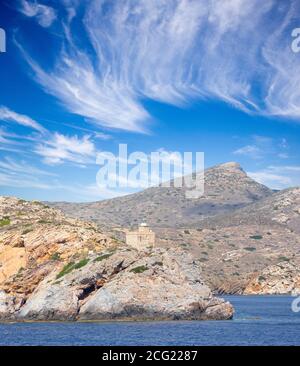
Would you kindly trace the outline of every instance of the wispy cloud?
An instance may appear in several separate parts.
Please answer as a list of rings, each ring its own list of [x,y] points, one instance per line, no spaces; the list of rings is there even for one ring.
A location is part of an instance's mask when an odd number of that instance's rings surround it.
[[[22,160],[17,160],[7,156],[2,159],[0,163],[0,186],[5,187],[23,188],[40,189],[49,189],[53,186],[53,182],[49,182],[49,179],[53,179],[58,175],[39,168],[33,165]],[[47,182],[44,181],[45,177],[47,177]]]
[[[260,158],[262,154],[262,153],[261,149],[258,146],[254,145],[247,145],[238,149],[233,152],[236,155],[242,155],[256,159]]]
[[[86,135],[81,138],[75,135],[73,136],[66,136],[59,133],[54,133],[49,139],[43,143],[38,144],[35,150],[35,152],[44,158],[45,163],[50,164],[60,164],[66,161],[75,163],[80,164],[84,164],[90,162],[95,162],[96,156],[96,152],[94,143],[90,140],[90,136]]]
[[[7,187],[10,189],[20,189],[24,193],[23,189],[34,189],[37,195],[37,190],[41,190],[43,198],[46,191],[50,191],[55,192],[58,197],[62,197],[64,200],[66,193],[71,195],[75,201],[88,201],[116,197],[130,193],[130,190],[124,190],[110,189],[103,187],[99,187],[94,183],[81,184],[74,182],[68,184],[66,183],[62,183],[57,179],[57,175],[41,169],[22,161],[18,161],[8,157],[0,162],[0,187]]]
[[[17,173],[22,173],[26,175],[37,175],[35,176],[42,175],[53,176],[57,176],[57,175],[48,171],[34,167],[23,160],[19,161],[14,160],[10,157],[4,157],[2,161],[0,161],[0,170],[4,171],[5,172],[9,172],[14,174]]]
[[[291,40],[290,29],[293,19],[300,9],[298,0],[283,1],[278,8],[277,0],[252,0],[168,0],[140,1],[128,0],[113,2],[106,0],[92,0],[77,8],[79,1],[67,1],[67,16],[60,20],[64,33],[64,46],[51,70],[46,70],[24,50],[24,55],[34,71],[36,79],[47,92],[57,97],[69,111],[83,116],[97,125],[134,131],[143,131],[150,116],[143,104],[143,99],[150,99],[183,107],[194,99],[212,98],[221,100],[247,112],[300,118],[300,65],[298,55],[293,54],[290,48]],[[85,47],[78,43],[76,18],[80,18],[84,27],[79,30],[81,35],[85,33]]]
[[[263,169],[253,172],[247,172],[249,176],[257,181],[274,189],[282,189],[287,188],[293,186],[300,186],[300,166],[268,166],[267,168]]]
[[[36,130],[40,132],[44,132],[46,131],[44,127],[36,121],[29,117],[25,115],[17,113],[4,106],[0,106],[0,120],[7,122],[10,122],[25,126]]]
[[[25,0],[20,0],[18,10],[26,16],[35,18],[36,20],[41,26],[46,28],[50,27],[57,17],[55,10],[51,7],[43,4],[38,3],[36,0],[31,1]]]
[[[287,150],[289,147],[287,140],[285,138],[279,139],[273,139],[269,137],[263,136],[255,135],[251,137],[251,143],[241,147],[233,151],[233,154],[247,157],[253,159],[262,159],[268,157],[266,156],[275,155],[281,159],[287,159],[289,156]]]

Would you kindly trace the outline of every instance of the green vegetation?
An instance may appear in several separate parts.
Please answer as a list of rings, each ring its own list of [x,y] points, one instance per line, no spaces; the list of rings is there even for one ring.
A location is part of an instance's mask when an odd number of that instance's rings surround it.
[[[60,254],[58,253],[54,253],[53,255],[52,253],[51,260],[55,261],[59,261],[60,259]]]
[[[130,270],[130,272],[137,273],[135,274],[142,273],[147,270],[148,270],[148,267],[144,266],[146,265],[142,265],[137,267],[136,267]]]
[[[16,275],[17,278],[21,276],[21,275],[24,270],[24,268],[22,267],[20,267]]]
[[[267,279],[265,277],[261,275],[260,277],[259,275],[258,281],[261,282],[265,281]]]
[[[43,203],[39,201],[34,200],[30,202],[35,205],[44,206],[44,204]]]
[[[75,269],[77,269],[81,268],[86,265],[89,261],[89,259],[85,258],[76,263],[72,262],[71,262],[64,266],[62,270],[56,277],[56,279],[58,279],[69,273]]]
[[[7,226],[5,225],[10,225],[11,222],[9,217],[8,216],[4,216],[0,221],[0,227]]]
[[[78,269],[84,267],[89,261],[90,260],[86,258],[79,261],[79,262],[74,265],[74,269]]]
[[[32,204],[39,206],[44,209],[47,209],[51,207],[39,201],[31,201]]]
[[[256,248],[254,247],[245,247],[244,249],[248,251],[252,252],[256,251]]]
[[[71,272],[74,268],[75,263],[73,262],[71,262],[69,263],[63,267],[62,271],[60,272],[59,273],[56,277],[58,279]]]
[[[22,235],[24,235],[34,230],[33,229],[33,228],[29,226],[30,227],[28,227],[22,231]]]
[[[42,219],[37,221],[39,224],[48,224],[53,223],[51,221]]]
[[[280,261],[284,261],[289,262],[290,260],[290,259],[284,256],[279,256],[278,259]]]
[[[103,260],[108,258],[114,254],[112,253],[106,253],[108,254],[104,254],[100,256],[99,256],[93,260],[95,261],[93,262],[99,262]]]
[[[263,239],[263,236],[261,235],[252,235],[254,236],[250,236],[250,239],[259,240]]]

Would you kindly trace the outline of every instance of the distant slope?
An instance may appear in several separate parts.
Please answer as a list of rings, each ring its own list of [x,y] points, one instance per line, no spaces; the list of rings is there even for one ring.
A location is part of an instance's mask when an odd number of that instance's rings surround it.
[[[225,227],[243,225],[264,225],[272,227],[273,226],[283,226],[292,231],[299,234],[300,232],[300,188],[298,187],[287,189],[277,192],[272,195],[244,207],[236,210],[231,213],[224,215],[219,215],[213,218],[204,220],[201,224],[202,227],[208,227],[212,226],[221,228]]]
[[[165,247],[180,246],[193,253],[193,257],[201,260],[204,277],[212,288],[221,292],[242,293],[245,287],[250,288],[253,294],[257,289],[257,293],[276,293],[284,288],[288,291],[297,281],[297,269],[300,263],[300,187],[277,192],[257,202],[229,213],[207,218],[200,222],[197,228],[191,229],[156,229],[158,244]],[[258,279],[263,277],[269,266],[281,266],[282,262],[296,264],[296,275],[283,277],[284,285],[280,287],[274,280],[270,278],[266,286],[247,285],[249,281],[253,281],[253,275],[257,284]],[[274,288],[270,287],[273,282]]]
[[[237,163],[227,163],[208,169],[205,173],[205,196],[194,200],[185,198],[185,188],[151,188],[135,194],[110,200],[85,204],[54,204],[64,211],[82,218],[91,219],[99,223],[104,223],[114,236],[119,237],[117,231],[112,230],[114,226],[128,227],[146,219],[156,233],[156,245],[162,248],[170,248],[179,247],[201,262],[203,277],[214,291],[224,293],[242,293],[255,278],[259,279],[262,273],[266,268],[279,265],[283,262],[295,264],[299,269],[300,261],[300,188],[292,188],[275,192],[249,178]],[[285,279],[287,291],[297,279],[296,275]],[[268,285],[258,291],[277,291]],[[252,291],[261,287],[252,286]]]
[[[137,193],[108,200],[90,203],[84,203],[80,204],[60,202],[56,203],[48,203],[52,206],[60,209],[64,212],[82,219],[91,220],[110,226],[124,226],[128,227],[145,220],[153,227],[193,227],[206,217],[227,213],[271,195],[273,191],[249,178],[238,163],[226,163],[205,170],[205,193],[202,197],[195,199],[186,199],[185,193],[187,188],[163,187],[153,187]]]

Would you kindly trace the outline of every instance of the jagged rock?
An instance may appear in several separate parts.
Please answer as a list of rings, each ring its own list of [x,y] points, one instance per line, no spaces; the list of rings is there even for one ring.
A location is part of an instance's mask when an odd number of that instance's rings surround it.
[[[99,289],[81,308],[79,314],[79,320],[130,319],[140,320],[151,319],[230,319],[233,314],[232,306],[220,299],[214,298],[209,288],[203,283],[198,265],[191,257],[180,251],[167,251],[156,249],[135,262],[129,267]]]
[[[8,294],[4,291],[0,289],[0,320],[9,320],[14,319],[14,315],[17,310],[21,307],[22,303],[22,299],[20,297],[19,299],[14,296]]]
[[[266,294],[270,295],[279,294],[300,294],[300,266],[294,263],[286,262],[281,262],[275,265],[269,266],[259,273],[254,276],[247,285],[244,291],[244,294]]]
[[[116,241],[104,234],[93,224],[67,217],[61,212],[36,201],[26,201],[11,197],[0,197],[0,218],[5,218],[4,223],[0,228],[0,289],[13,293],[31,293],[41,280],[56,267],[59,261],[65,262],[85,256],[89,253],[96,253],[106,247],[115,245]]]
[[[86,296],[92,293],[114,275],[130,264],[136,257],[137,253],[125,250],[115,255],[111,252],[103,253],[97,257],[90,258],[86,265],[77,269],[75,268],[70,272],[60,277],[60,274],[63,269],[63,265],[54,270],[46,277],[40,283],[17,315],[17,319],[38,320],[75,320],[82,302]]]
[[[88,263],[81,268],[75,269],[60,278],[57,271],[53,272],[43,280],[15,317],[20,320],[97,320],[120,319],[135,320],[140,319],[230,319],[233,314],[233,308],[229,303],[214,297],[208,287],[203,283],[198,263],[184,253],[179,251],[172,252],[158,249],[141,252],[127,248],[123,248],[115,252],[104,253],[98,257],[91,257]]]

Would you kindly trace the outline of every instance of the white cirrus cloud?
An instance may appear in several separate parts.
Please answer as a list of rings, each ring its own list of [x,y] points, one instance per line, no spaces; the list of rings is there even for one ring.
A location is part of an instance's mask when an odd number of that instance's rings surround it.
[[[45,28],[46,28],[50,27],[57,17],[55,10],[51,7],[43,4],[37,3],[39,2],[35,0],[31,1],[25,0],[20,0],[18,10],[23,14],[28,17],[34,17],[38,23],[40,25]]]
[[[300,3],[296,0],[282,1],[279,8],[277,0],[252,0],[140,0],[126,0],[115,2],[107,0],[92,0],[83,4],[76,1],[64,1],[68,15],[60,20],[64,33],[63,46],[52,68],[46,70],[23,49],[23,54],[34,72],[35,78],[47,92],[58,98],[69,111],[85,117],[97,125],[133,131],[145,131],[145,124],[151,118],[142,101],[149,99],[182,107],[196,99],[219,99],[249,113],[300,118],[300,68],[299,57],[291,51],[291,26],[300,9]],[[78,44],[78,22],[74,25],[76,16],[81,22],[80,35],[84,34],[85,45]]]
[[[43,143],[38,144],[35,149],[35,153],[36,153],[44,158],[44,162],[48,164],[60,164],[64,162],[70,162],[78,164],[92,163],[96,157],[96,151],[94,143],[90,139],[90,135],[85,135],[81,138],[76,135],[72,136],[67,136],[59,133],[55,133],[50,136],[48,140]]]
[[[274,189],[282,189],[287,188],[293,186],[300,186],[300,166],[277,166],[272,165],[260,170],[252,172],[247,172],[247,174],[255,180],[262,184],[266,185]]]
[[[11,173],[12,174],[22,173],[26,175],[37,175],[35,176],[42,175],[53,176],[57,176],[56,174],[33,166],[24,161],[25,160],[18,161],[8,156],[3,158],[0,162],[0,170]]]
[[[242,155],[256,159],[260,158],[262,156],[262,152],[261,148],[255,145],[246,145],[234,151],[233,154],[238,155]]]
[[[255,135],[251,137],[251,143],[241,147],[237,149],[232,152],[234,155],[238,155],[247,157],[253,159],[261,159],[265,158],[269,156],[277,155],[281,159],[285,159],[289,158],[289,154],[286,152],[289,148],[288,142],[286,138],[276,139],[265,136]]]
[[[46,131],[44,127],[43,126],[33,119],[25,115],[21,114],[18,113],[6,107],[2,106],[0,106],[0,120],[7,122],[10,122],[34,129],[40,132],[44,132]]]

